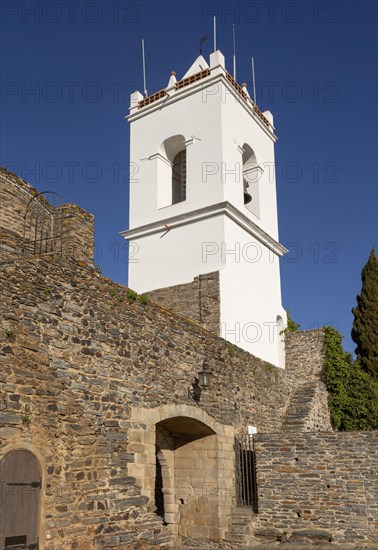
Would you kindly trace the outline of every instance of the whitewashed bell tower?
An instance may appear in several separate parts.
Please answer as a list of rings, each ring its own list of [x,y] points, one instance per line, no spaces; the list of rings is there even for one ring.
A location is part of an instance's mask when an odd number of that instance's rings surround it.
[[[190,282],[199,275],[218,271],[220,284],[220,335],[232,343],[277,366],[284,367],[284,352],[281,331],[286,324],[286,314],[281,304],[279,257],[287,251],[278,241],[278,234],[274,153],[275,136],[271,112],[261,113],[249,96],[246,86],[239,86],[226,70],[224,57],[219,50],[210,55],[210,66],[200,55],[179,82],[173,72],[166,88],[146,98],[138,92],[132,93],[129,120],[131,129],[130,228],[121,234],[132,243],[129,264],[129,286],[140,293]]]

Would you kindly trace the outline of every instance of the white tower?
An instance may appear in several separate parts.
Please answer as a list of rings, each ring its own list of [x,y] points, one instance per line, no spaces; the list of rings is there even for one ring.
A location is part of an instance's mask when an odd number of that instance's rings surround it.
[[[280,332],[286,324],[286,314],[281,304],[279,257],[287,251],[278,241],[274,146],[276,140],[271,112],[261,113],[249,96],[246,86],[239,86],[226,70],[224,57],[219,50],[210,55],[210,67],[200,55],[180,81],[172,74],[166,88],[144,99],[140,92],[132,93],[129,120],[131,127],[130,228],[121,234],[132,243],[129,264],[129,286],[140,293],[189,282],[199,275],[218,271],[220,286],[220,335],[232,343],[277,366],[284,366],[283,338]]]

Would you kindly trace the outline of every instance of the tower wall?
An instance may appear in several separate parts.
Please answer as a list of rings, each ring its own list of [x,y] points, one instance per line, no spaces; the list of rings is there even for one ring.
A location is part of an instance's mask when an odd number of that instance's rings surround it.
[[[281,305],[279,258],[286,250],[278,241],[276,186],[274,167],[274,144],[276,140],[270,113],[265,117],[250,100],[245,87],[241,88],[225,70],[224,58],[219,51],[210,55],[210,68],[201,56],[177,85],[171,79],[168,88],[144,100],[138,91],[131,96],[134,101],[130,110],[131,137],[130,228],[121,234],[132,243],[129,267],[129,285],[139,292],[150,292],[156,289],[168,288],[191,283],[195,277],[215,272],[220,272],[220,303],[219,334],[246,350],[278,366],[284,367],[284,347],[279,333],[286,324],[286,314]],[[169,206],[169,185],[173,199],[174,160],[181,149],[186,151],[186,199]],[[246,202],[246,195],[253,198]],[[248,258],[251,251],[254,259]]]
[[[219,93],[221,101],[222,133],[222,158],[223,164],[222,177],[224,188],[225,199],[229,201],[245,215],[275,239],[278,240],[275,164],[274,145],[277,137],[264,126],[257,124],[246,110],[243,102],[241,102],[236,91],[231,93],[224,83],[219,83]],[[262,169],[247,175],[252,196],[252,203],[244,206],[243,197],[243,156],[241,150],[247,144],[253,151],[254,155],[245,167],[250,168],[256,164]],[[255,215],[249,208],[255,202],[259,203],[259,215]],[[252,190],[254,181],[258,189],[258,198]]]
[[[221,268],[220,258],[216,255],[211,256],[206,254],[205,249],[207,241],[212,250],[213,243],[219,242],[219,236],[224,234],[223,221],[221,215],[193,223],[180,226],[172,225],[170,230],[162,225],[160,229],[151,235],[131,240],[133,244],[133,256],[130,260],[129,269],[129,286],[138,292],[143,293],[160,288],[174,286],[178,284],[191,283],[196,276],[217,271]]]
[[[130,141],[130,160],[132,171],[130,178],[130,229],[222,201],[224,197],[219,175],[216,181],[205,183],[203,173],[205,162],[214,162],[216,167],[220,166],[222,159],[221,102],[219,97],[214,95],[205,103],[202,88],[198,87],[197,91],[193,91],[183,100],[164,105],[159,109],[144,113],[135,113],[138,118],[131,120]],[[167,154],[164,145],[164,141],[175,136],[181,136],[181,142],[187,153],[187,200],[164,208],[159,208],[159,194],[165,179],[170,178],[169,167],[165,161]]]
[[[221,318],[221,336],[255,355],[261,357],[277,366],[284,367],[284,348],[283,335],[278,334],[286,325],[286,313],[281,304],[281,297],[279,263],[277,255],[231,220],[225,219],[225,242],[219,246],[219,255],[223,266],[220,272]]]

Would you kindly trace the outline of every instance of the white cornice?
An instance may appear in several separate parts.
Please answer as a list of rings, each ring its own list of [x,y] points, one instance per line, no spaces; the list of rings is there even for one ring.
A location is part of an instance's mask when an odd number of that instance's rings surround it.
[[[287,249],[231,204],[226,201],[220,203],[178,215],[132,229],[120,232],[121,236],[128,240],[134,240],[158,233],[167,231],[167,225],[172,231],[177,227],[184,226],[194,222],[217,216],[224,215],[231,219],[260,242],[266,246],[277,255],[281,256],[287,252]]]
[[[270,138],[273,142],[277,141],[277,136],[275,135],[271,126],[267,127],[255,113],[251,104],[244,100],[227,79],[224,72],[216,73],[178,90],[172,90],[172,93],[140,109],[133,108],[132,111],[126,118],[130,123],[143,117],[155,111],[158,111],[186,97],[194,94],[203,89],[218,82],[221,82],[258,125]],[[214,68],[209,69],[214,73]]]

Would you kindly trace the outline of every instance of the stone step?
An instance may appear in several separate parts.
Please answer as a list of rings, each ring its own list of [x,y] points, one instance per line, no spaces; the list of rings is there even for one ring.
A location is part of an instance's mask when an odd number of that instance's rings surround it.
[[[310,413],[313,401],[316,396],[318,385],[317,383],[305,383],[298,387],[292,396],[283,422],[283,431],[291,432],[292,431],[300,431],[304,428],[304,423],[308,414]]]

